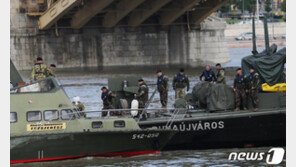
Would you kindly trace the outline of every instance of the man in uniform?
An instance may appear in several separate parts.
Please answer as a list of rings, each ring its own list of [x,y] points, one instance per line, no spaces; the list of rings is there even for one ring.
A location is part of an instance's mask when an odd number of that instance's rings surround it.
[[[216,82],[219,83],[221,83],[226,84],[225,73],[225,72],[224,68],[222,68],[220,63],[217,63],[216,65],[217,73],[216,78],[217,78]]]
[[[103,102],[103,109],[114,109],[113,103],[113,99],[115,96],[116,95],[111,92],[113,91],[111,91],[105,87],[102,87],[101,90],[102,91],[101,98]]]
[[[189,79],[188,78],[185,74],[184,71],[184,69],[180,69],[179,73],[176,74],[173,79],[173,88],[175,91],[175,96],[176,100],[178,98],[185,98],[186,94],[185,91],[185,87],[187,87],[187,92],[189,91],[190,87]]]
[[[250,69],[250,73],[247,75],[248,81],[249,95],[252,102],[253,107],[253,111],[258,111],[258,103],[259,103],[258,99],[258,95],[260,84],[260,79],[259,75],[252,66]]]
[[[243,73],[241,68],[238,68],[236,71],[237,73],[235,77],[234,82],[233,89],[236,95],[236,107],[235,111],[238,111],[240,109],[241,101],[242,101],[244,111],[245,110],[247,110],[247,101],[246,92],[248,92],[247,87],[247,78]]]
[[[52,74],[48,74],[55,77],[56,65],[55,64],[51,64],[50,67],[52,71]]]
[[[169,85],[168,84],[169,79],[163,74],[161,70],[158,70],[157,73],[157,88],[160,96],[160,100],[162,105],[162,107],[166,107],[167,106],[168,92]]]
[[[139,101],[139,108],[145,108],[146,104],[148,100],[148,95],[149,89],[147,85],[144,81],[143,79],[139,79],[138,82],[139,90],[138,88],[138,92],[139,93],[135,94],[135,98]]]
[[[43,60],[40,56],[39,58],[38,56],[37,61],[34,66],[32,71],[30,79],[30,83],[33,83],[31,82],[46,78],[52,75],[54,75],[53,72],[47,65],[43,64]]]
[[[208,64],[205,69],[200,76],[200,80],[203,81],[214,82],[216,81],[216,77],[214,73]]]
[[[84,105],[82,105],[84,104],[80,102],[80,100],[79,96],[75,96],[74,98],[73,96],[73,102],[72,103],[76,108],[78,111],[78,112],[82,112],[85,117],[86,115],[87,114],[83,112],[85,109]]]

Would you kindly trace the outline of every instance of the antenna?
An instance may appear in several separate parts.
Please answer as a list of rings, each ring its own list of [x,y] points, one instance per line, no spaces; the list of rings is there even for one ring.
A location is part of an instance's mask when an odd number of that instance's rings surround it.
[[[264,20],[264,30],[265,42],[265,46],[267,55],[269,55],[270,51],[269,44],[269,35],[268,30],[267,19],[265,15]]]
[[[256,48],[256,39],[255,24],[255,10],[253,10],[252,25],[252,36],[253,48],[253,52],[252,50],[253,55],[259,54],[258,53],[258,52]]]

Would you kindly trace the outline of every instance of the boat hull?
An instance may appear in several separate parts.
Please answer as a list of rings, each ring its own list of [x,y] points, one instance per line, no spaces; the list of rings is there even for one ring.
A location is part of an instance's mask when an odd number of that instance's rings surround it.
[[[182,120],[177,120],[173,122],[170,128],[178,131],[164,148],[164,150],[196,149],[205,149],[228,148],[253,147],[270,146],[286,146],[286,110],[256,112],[247,111],[241,112],[235,112],[220,114],[209,113],[204,116],[193,116],[190,118],[185,118]],[[165,126],[169,120],[160,120],[158,121],[144,121],[140,122],[140,127],[143,128],[156,127],[160,129],[168,128]]]
[[[10,150],[11,164],[16,163],[35,162],[57,160],[77,158],[89,156],[131,156],[143,154],[158,153],[175,133],[174,131],[152,130],[147,131],[120,131],[98,132],[71,133],[53,134],[48,134],[24,136],[19,136],[11,137],[11,148]]]

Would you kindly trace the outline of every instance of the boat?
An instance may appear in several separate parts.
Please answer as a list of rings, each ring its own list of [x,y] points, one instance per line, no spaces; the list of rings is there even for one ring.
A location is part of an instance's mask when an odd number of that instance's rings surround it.
[[[85,118],[84,113],[78,111],[69,99],[63,88],[56,78],[52,77],[47,78],[34,82],[29,85],[24,83],[21,77],[11,61],[11,81],[12,87],[10,90],[10,164],[20,163],[49,161],[78,158],[90,156],[101,156],[105,157],[116,156],[120,156],[124,157],[145,154],[152,154],[159,153],[161,150],[176,132],[172,130],[146,129],[142,129],[133,118],[123,117],[93,118],[91,119]]]

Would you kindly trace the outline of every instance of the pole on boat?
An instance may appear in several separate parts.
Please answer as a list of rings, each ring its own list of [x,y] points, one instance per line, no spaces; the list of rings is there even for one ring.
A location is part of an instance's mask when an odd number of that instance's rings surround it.
[[[264,20],[264,29],[265,43],[266,53],[269,54],[270,53],[269,42],[269,35],[268,30],[267,19],[265,15]]]
[[[258,54],[258,52],[256,48],[256,39],[255,24],[255,10],[253,11],[252,24],[252,36],[253,48],[253,52],[252,50],[253,55]]]

